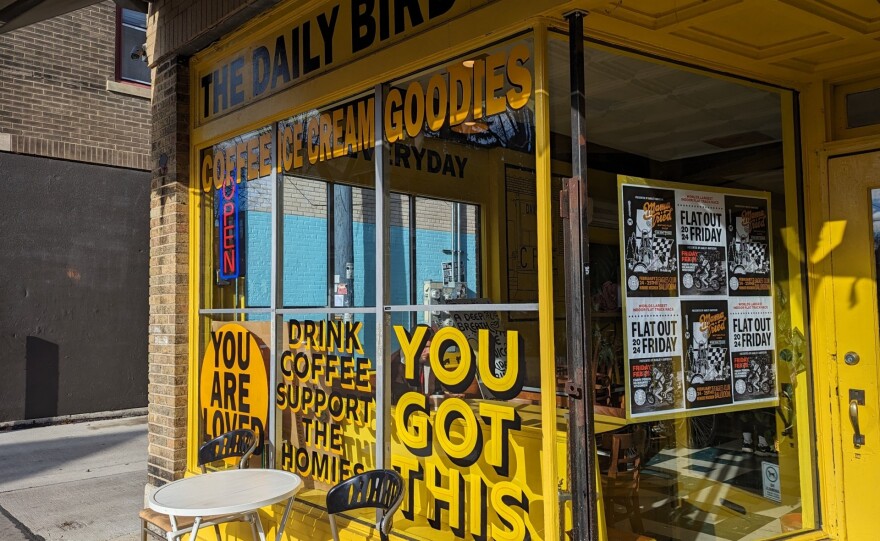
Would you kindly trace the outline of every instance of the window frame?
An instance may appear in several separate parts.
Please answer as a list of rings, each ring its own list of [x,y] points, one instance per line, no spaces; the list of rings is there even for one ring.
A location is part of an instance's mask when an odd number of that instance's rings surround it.
[[[122,63],[127,52],[122,50],[123,45],[122,32],[125,26],[135,27],[123,23],[123,10],[126,9],[116,5],[115,18],[115,22],[114,79],[118,83],[131,85],[144,88],[152,88],[152,83],[151,76],[149,82],[134,80],[122,77]],[[143,28],[146,43],[146,34],[147,30],[146,19],[145,13],[145,24]],[[128,9],[130,11],[137,11]]]

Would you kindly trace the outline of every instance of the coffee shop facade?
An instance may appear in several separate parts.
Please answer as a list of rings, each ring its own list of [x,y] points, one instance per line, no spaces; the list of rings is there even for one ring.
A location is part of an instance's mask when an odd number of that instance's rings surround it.
[[[356,0],[349,2],[234,2],[207,10],[208,2],[152,2],[148,47],[154,72],[153,178],[151,211],[150,480],[154,486],[195,471],[198,444],[233,428],[252,428],[262,442],[251,465],[293,471],[305,480],[286,531],[289,539],[329,539],[323,500],[329,487],[366,469],[393,468],[404,476],[407,492],[393,525],[400,539],[499,540],[586,538],[800,539],[866,539],[872,527],[871,488],[880,482],[877,363],[878,345],[877,240],[880,234],[880,5],[870,2],[712,0],[707,2],[600,1]],[[343,537],[367,537],[376,516],[363,511],[347,516]],[[263,521],[273,529],[282,509],[265,509]],[[246,538],[251,530],[230,525],[225,533]]]

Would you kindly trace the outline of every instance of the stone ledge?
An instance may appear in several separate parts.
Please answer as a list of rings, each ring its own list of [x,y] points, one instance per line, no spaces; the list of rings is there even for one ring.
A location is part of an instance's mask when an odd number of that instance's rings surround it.
[[[121,82],[108,79],[106,82],[106,90],[116,93],[129,95],[149,100],[151,99],[152,91],[151,87],[125,82]]]

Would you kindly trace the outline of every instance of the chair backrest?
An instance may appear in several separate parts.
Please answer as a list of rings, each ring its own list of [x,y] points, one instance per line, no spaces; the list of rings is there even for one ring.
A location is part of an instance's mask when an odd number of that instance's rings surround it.
[[[634,486],[638,486],[640,474],[641,462],[641,453],[639,450],[639,436],[627,433],[616,433],[614,434],[603,434],[603,441],[610,443],[611,453],[608,471],[604,473],[609,477],[614,479],[621,478],[626,478],[632,481]]]
[[[402,502],[404,494],[404,481],[402,477],[397,471],[383,469],[364,472],[336,485],[328,492],[326,501],[328,514],[332,514],[364,508],[378,508],[384,511],[382,521],[377,525],[384,540],[390,530],[392,517]]]
[[[247,467],[247,462],[257,445],[257,439],[255,433],[248,429],[236,429],[223,434],[207,442],[200,447],[198,453],[198,464],[204,474],[207,464],[224,459],[234,457],[241,459],[238,465],[239,469]]]

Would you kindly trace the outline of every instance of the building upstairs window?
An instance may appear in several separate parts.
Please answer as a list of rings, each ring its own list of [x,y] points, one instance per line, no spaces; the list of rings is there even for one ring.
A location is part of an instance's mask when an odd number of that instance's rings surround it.
[[[129,9],[119,8],[117,15],[117,80],[147,85],[151,85],[151,76],[146,54],[146,14]]]

